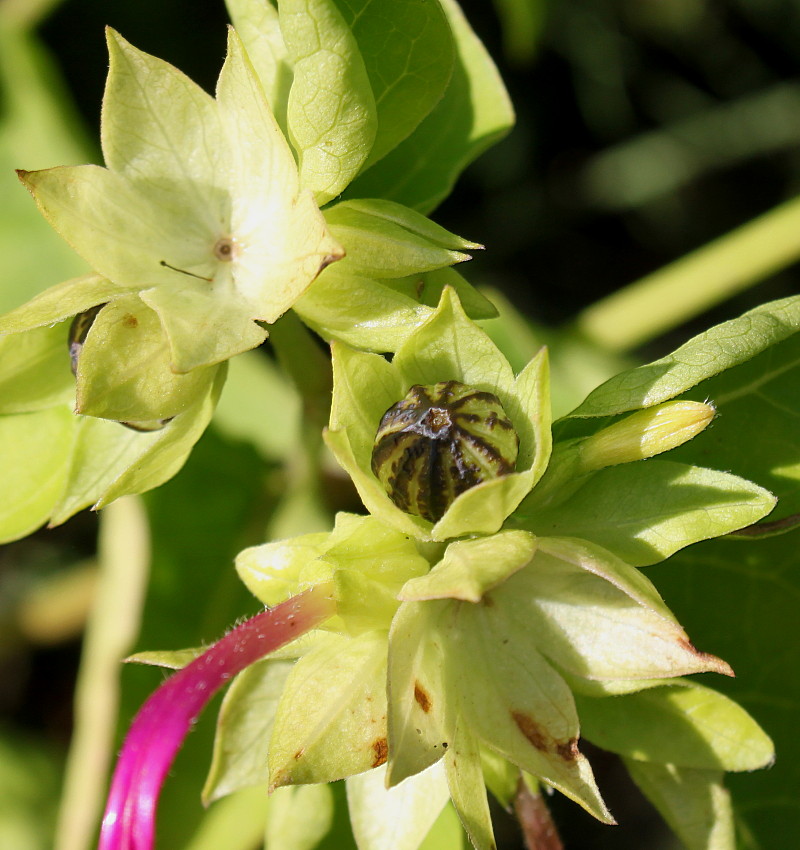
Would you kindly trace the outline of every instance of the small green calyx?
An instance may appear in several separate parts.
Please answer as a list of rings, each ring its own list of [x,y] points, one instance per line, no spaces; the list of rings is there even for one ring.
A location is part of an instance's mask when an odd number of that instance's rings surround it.
[[[491,393],[469,387],[457,381],[446,381],[427,386],[413,385],[403,399],[388,409],[382,418],[375,438],[371,466],[393,503],[403,511],[437,522],[460,494],[483,482],[514,472],[519,446],[518,435],[497,397]]]

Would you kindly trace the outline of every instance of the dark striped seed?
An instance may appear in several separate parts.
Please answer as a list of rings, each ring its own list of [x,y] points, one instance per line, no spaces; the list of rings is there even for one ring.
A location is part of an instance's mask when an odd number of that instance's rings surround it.
[[[413,385],[405,397],[390,408],[383,416],[377,431],[372,454],[372,470],[395,505],[407,512],[435,522],[439,520],[458,495],[482,482],[513,472],[518,454],[518,437],[498,398],[491,393],[474,389],[456,381],[447,381],[428,386]]]

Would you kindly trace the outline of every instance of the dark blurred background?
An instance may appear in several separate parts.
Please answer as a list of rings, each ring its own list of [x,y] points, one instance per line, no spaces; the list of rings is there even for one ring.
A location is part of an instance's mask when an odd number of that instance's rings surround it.
[[[497,287],[535,321],[550,326],[567,324],[587,305],[794,196],[800,183],[800,0],[550,0],[546,2],[463,0],[463,10],[499,65],[517,111],[518,123],[513,133],[474,164],[433,217],[450,229],[487,246],[465,272],[473,282]],[[71,689],[78,663],[80,619],[52,637],[20,634],[15,606],[35,574],[46,575],[65,558],[78,565],[93,553],[97,518],[83,514],[57,532],[46,532],[0,550],[0,677],[0,728],[14,733],[23,749],[32,740],[30,759],[42,760],[37,772],[25,778],[25,806],[41,801],[42,822],[51,821],[59,768],[69,737]],[[112,25],[137,47],[168,60],[211,91],[224,56],[227,18],[222,0],[64,0],[38,29],[65,79],[91,140],[98,138],[100,105],[107,63],[103,26]],[[601,828],[570,802],[553,801],[568,849],[672,847],[656,817],[640,799],[613,759],[597,754],[609,805],[627,828]],[[641,356],[658,356],[692,332],[797,289],[796,270],[787,269],[648,346]],[[192,490],[192,471],[214,465],[220,437],[205,437],[187,468],[186,483],[170,483],[151,500],[152,515]],[[189,527],[192,544],[174,544],[185,559],[208,555],[208,543],[199,527]],[[221,622],[229,622],[242,611],[239,591],[229,590]],[[244,480],[255,462],[245,448],[232,450]],[[86,594],[92,577],[81,575],[61,593]],[[42,845],[19,843],[4,850],[38,850]],[[212,554],[227,564],[236,547]],[[142,679],[141,694],[153,684],[152,674]],[[498,829],[514,836],[513,824]]]

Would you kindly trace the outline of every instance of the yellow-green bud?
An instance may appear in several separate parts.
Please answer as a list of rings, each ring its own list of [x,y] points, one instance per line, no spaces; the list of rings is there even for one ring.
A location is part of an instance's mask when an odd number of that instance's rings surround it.
[[[691,439],[703,430],[714,419],[715,409],[711,404],[691,401],[671,401],[655,407],[639,411],[585,439],[579,444],[579,465],[582,473],[606,467],[645,459],[677,447]]]

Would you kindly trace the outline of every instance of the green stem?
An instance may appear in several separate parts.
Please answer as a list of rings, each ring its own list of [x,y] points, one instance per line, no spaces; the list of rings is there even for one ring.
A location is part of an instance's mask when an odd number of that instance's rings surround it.
[[[617,352],[630,350],[673,328],[800,259],[800,198],[794,198],[727,234],[587,308],[577,319],[576,326],[581,334],[604,349]]]
[[[282,504],[270,528],[271,536],[283,537],[329,527],[329,518],[320,482],[320,470],[323,445],[322,432],[329,419],[332,387],[332,377],[330,361],[316,339],[291,310],[271,327],[269,339],[281,367],[295,385],[302,402],[302,416],[300,442],[297,452],[286,461],[287,486]]]

